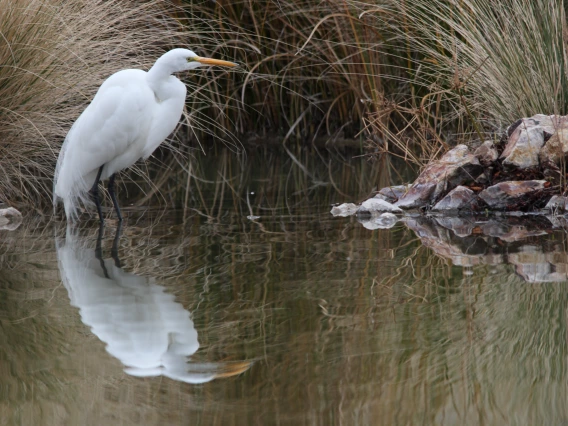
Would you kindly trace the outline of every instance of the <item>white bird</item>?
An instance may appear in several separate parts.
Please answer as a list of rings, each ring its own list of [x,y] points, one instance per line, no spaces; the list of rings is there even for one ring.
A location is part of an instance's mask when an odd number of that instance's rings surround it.
[[[53,201],[55,209],[59,200],[63,200],[67,220],[76,219],[79,203],[90,206],[92,198],[97,208],[100,220],[104,222],[98,191],[99,180],[109,179],[108,189],[119,220],[122,218],[114,190],[115,173],[132,165],[141,158],[147,159],[175,128],[182,115],[186,94],[186,87],[173,73],[214,65],[233,67],[238,65],[232,62],[200,57],[190,50],[177,48],[162,55],[149,71],[126,69],[113,74],[103,83],[92,101],[72,126],[61,148],[55,172]]]
[[[203,383],[217,378],[234,376],[247,370],[253,364],[247,361],[226,363],[222,362],[191,362],[189,358],[199,350],[198,336],[189,312],[170,294],[151,277],[145,277],[126,272],[118,266],[118,258],[103,260],[96,250],[90,249],[68,228],[65,244],[57,243],[57,254],[61,278],[70,298],[71,304],[79,309],[81,319],[106,346],[107,352],[123,363],[127,374],[140,377],[150,377],[163,376],[188,383]]]

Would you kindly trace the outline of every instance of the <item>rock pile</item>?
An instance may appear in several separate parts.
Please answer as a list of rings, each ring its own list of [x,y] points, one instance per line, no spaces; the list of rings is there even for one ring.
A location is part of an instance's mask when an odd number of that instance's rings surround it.
[[[568,206],[568,200],[563,193],[567,177],[565,163],[568,152],[568,116],[540,115],[521,119],[511,125],[499,142],[487,140],[474,150],[465,145],[459,145],[446,153],[443,157],[428,164],[412,184],[383,188],[374,198],[363,203],[358,212],[382,212],[399,213],[398,209],[443,212],[530,211],[549,210],[564,211]],[[554,202],[548,203],[554,195]]]

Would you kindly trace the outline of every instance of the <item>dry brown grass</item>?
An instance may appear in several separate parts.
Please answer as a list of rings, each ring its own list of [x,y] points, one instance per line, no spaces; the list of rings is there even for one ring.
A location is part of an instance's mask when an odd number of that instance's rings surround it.
[[[407,58],[406,69],[399,69],[402,73],[390,77],[401,78],[406,84],[405,95],[396,99],[390,94],[369,118],[369,130],[381,138],[379,146],[389,152],[394,145],[396,152],[413,162],[420,164],[446,150],[446,141],[470,141],[491,138],[491,133],[502,129],[519,118],[541,113],[552,114],[568,114],[566,77],[568,69],[566,41],[566,17],[563,3],[543,0],[508,0],[497,2],[485,0],[426,0],[404,1],[392,0],[368,9],[364,14],[376,17],[375,27],[380,27],[385,35],[390,34],[390,54]]]
[[[382,51],[384,40],[379,31],[371,25],[372,17],[358,17],[366,3],[336,0],[316,3],[305,0],[289,1],[262,0],[257,2],[220,0],[216,2],[185,2],[191,12],[190,19],[200,18],[209,24],[219,34],[218,44],[247,70],[246,76],[232,74],[222,85],[223,89],[218,91],[230,105],[227,116],[211,111],[222,127],[232,129],[239,134],[254,133],[258,134],[277,133],[282,137],[294,136],[301,141],[311,141],[314,137],[344,135],[354,138],[362,127],[362,118],[375,107],[378,94],[383,91],[384,55]],[[202,77],[202,84],[212,85]],[[196,105],[189,110],[198,110],[201,105]]]
[[[565,13],[562,5],[545,1],[507,0],[494,7],[486,0],[347,1],[335,0],[319,3],[297,0],[293,2],[265,0],[258,2],[235,1],[199,2],[154,0],[140,4],[132,0],[58,2],[54,0],[0,0],[0,143],[0,199],[36,201],[51,193],[51,177],[60,141],[103,80],[115,71],[128,67],[148,68],[166,48],[185,44],[200,54],[226,58],[243,63],[241,74],[210,71],[193,73],[185,79],[189,86],[186,131],[178,132],[185,139],[212,133],[237,146],[235,136],[277,134],[286,141],[293,137],[308,143],[318,137],[358,137],[371,135],[371,145],[421,165],[454,143],[489,137],[491,132],[517,118],[538,112],[567,114],[566,85]],[[166,167],[178,167],[168,160]]]
[[[148,69],[161,54],[172,46],[188,46],[201,53],[207,53],[207,46],[214,45],[214,34],[201,30],[200,26],[184,26],[182,21],[175,18],[175,11],[170,3],[160,0],[141,2],[126,0],[77,0],[61,2],[54,0],[0,0],[0,115],[0,200],[30,202],[48,199],[51,193],[51,179],[60,144],[72,124],[93,96],[100,84],[112,73],[125,68],[137,68]],[[193,100],[211,96],[198,91],[188,76],[189,95]],[[191,123],[198,128],[201,123]]]

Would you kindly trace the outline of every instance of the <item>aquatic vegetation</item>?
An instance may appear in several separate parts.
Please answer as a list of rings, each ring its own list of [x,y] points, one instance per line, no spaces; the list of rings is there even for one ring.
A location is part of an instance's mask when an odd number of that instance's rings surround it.
[[[178,1],[174,3],[156,0],[141,4],[128,0],[104,1],[0,0],[0,32],[4,40],[0,45],[0,159],[0,199],[43,200],[50,187],[55,160],[62,139],[102,80],[115,71],[129,66],[147,69],[164,50],[182,44],[202,55],[223,57],[244,64],[239,74],[211,73],[184,78],[189,87],[185,125],[178,128],[177,137],[187,140],[213,134],[238,150],[240,140],[264,141],[268,134],[278,141],[294,139],[304,145],[323,138],[332,145],[348,138],[358,138],[377,153],[388,152],[420,166],[457,143],[490,138],[495,131],[521,117],[541,113],[567,114],[565,9],[561,2],[508,0],[496,4],[487,0],[386,0],[309,2],[305,0],[244,2]],[[159,158],[169,167],[175,159]]]

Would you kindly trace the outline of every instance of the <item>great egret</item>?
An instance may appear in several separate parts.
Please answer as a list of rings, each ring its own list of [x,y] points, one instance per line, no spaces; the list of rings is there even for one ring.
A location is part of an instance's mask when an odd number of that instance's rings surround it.
[[[122,217],[114,189],[115,173],[132,165],[141,158],[147,159],[173,130],[181,118],[186,95],[186,87],[173,73],[213,65],[235,67],[235,63],[216,59],[200,57],[190,50],[177,48],[162,55],[148,72],[135,69],[126,69],[113,74],[103,83],[92,101],[72,126],[61,149],[55,170],[53,200],[55,209],[59,200],[63,200],[67,220],[76,219],[78,204],[91,205],[91,197],[96,205],[101,223],[104,222],[98,190],[100,180],[110,179],[107,187],[120,222]]]

